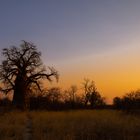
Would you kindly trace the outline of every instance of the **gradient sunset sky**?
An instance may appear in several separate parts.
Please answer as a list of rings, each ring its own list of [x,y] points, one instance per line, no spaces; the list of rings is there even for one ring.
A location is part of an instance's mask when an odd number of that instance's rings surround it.
[[[109,100],[115,96],[120,96],[132,90],[140,89],[140,0],[0,0],[0,49],[14,45],[18,46],[21,42],[22,39],[33,43],[38,46],[38,50],[42,52],[42,59],[46,66],[53,66],[60,72],[60,79],[58,84],[53,84],[65,88],[71,85],[77,85],[80,89],[82,86],[82,82],[85,77],[95,81],[97,87],[101,94],[109,99]]]

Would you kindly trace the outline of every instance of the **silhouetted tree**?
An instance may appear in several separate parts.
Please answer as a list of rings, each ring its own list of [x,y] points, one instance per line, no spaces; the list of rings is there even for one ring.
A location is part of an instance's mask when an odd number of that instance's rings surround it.
[[[40,85],[41,79],[48,79],[49,81],[53,80],[50,78],[53,76],[57,79],[58,79],[58,75],[57,71],[53,68],[51,68],[49,67],[50,72],[45,73],[47,72],[46,71],[45,67],[44,67],[40,57],[41,55],[41,53],[37,51],[37,47],[34,44],[24,41],[23,42],[20,46],[21,47],[16,47],[14,46],[10,48],[6,48],[2,50],[4,51],[2,52],[5,58],[0,66],[0,80],[4,83],[4,87],[2,89],[3,92],[7,94],[8,92],[12,91],[14,92],[13,99],[13,104],[18,107],[21,108],[26,108],[28,103],[27,103],[30,92],[32,92],[32,87],[35,86],[41,91],[41,87]]]
[[[73,85],[71,87],[65,91],[65,95],[66,93],[68,97],[68,99],[70,102],[75,102],[76,94],[77,90],[77,86]]]
[[[65,92],[64,95],[65,99],[65,103],[69,104],[69,107],[70,105],[73,109],[76,103],[77,95],[76,97],[77,91],[78,89],[76,85],[71,85],[73,86],[69,86],[71,87],[63,92]]]
[[[46,96],[50,102],[54,103],[59,102],[59,101],[61,97],[61,91],[59,87],[53,87],[49,89],[48,89],[46,94],[48,94]]]
[[[122,98],[122,102],[125,109],[129,110],[136,109],[140,109],[140,90],[136,90],[138,91],[132,91],[128,93]]]
[[[133,110],[140,109],[140,90],[135,90],[137,91],[132,91],[126,94],[121,98],[119,97],[115,97],[113,100],[113,104],[115,108],[119,109],[123,109],[128,111],[132,110],[131,111]]]
[[[115,108],[116,109],[122,109],[122,99],[119,97],[114,97],[113,100],[113,105]]]
[[[85,105],[90,104],[91,107],[96,107],[101,106],[105,104],[104,99],[105,98],[102,98],[99,92],[98,92],[96,87],[94,81],[90,81],[89,79],[84,79],[83,85],[85,97]]]
[[[84,91],[85,105],[89,104],[88,103],[90,98],[90,92],[91,92],[89,88],[91,84],[89,79],[84,79],[84,80],[83,84],[82,82]]]
[[[72,85],[69,90],[70,97],[73,103],[75,102],[76,98],[76,94],[77,90],[78,90],[76,85]]]

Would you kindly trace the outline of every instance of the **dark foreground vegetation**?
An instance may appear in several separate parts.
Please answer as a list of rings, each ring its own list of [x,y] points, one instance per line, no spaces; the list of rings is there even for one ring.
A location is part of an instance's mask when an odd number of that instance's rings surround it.
[[[76,110],[74,111],[31,111],[30,114],[32,122],[32,139],[35,140],[139,140],[140,138],[140,117],[137,115],[127,114],[120,111],[114,110]],[[0,139],[5,140],[22,140],[25,131],[26,121],[26,113],[22,111],[11,111],[13,112],[9,112],[2,114],[4,115],[0,115]]]

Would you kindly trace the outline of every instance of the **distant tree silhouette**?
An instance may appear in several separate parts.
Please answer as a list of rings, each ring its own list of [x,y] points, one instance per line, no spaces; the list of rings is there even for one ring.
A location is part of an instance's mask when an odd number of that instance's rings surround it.
[[[46,93],[46,96],[50,102],[55,103],[59,102],[59,101],[61,97],[61,91],[59,87],[51,87],[53,88],[49,88]]]
[[[122,101],[124,108],[128,110],[133,109],[140,109],[140,90],[136,90],[138,91],[132,91],[126,94],[122,99]]]
[[[62,99],[62,92],[60,88],[58,87],[52,87],[47,89],[45,89],[47,90],[43,92],[45,93],[39,94],[39,96],[32,96],[30,99],[30,103],[31,109],[42,109],[55,110],[62,109],[64,104],[63,100]]]
[[[65,94],[67,94],[67,100],[69,100],[71,102],[75,102],[76,94],[77,90],[77,86],[73,85],[72,86],[71,85],[69,89],[65,90]]]
[[[81,84],[83,84],[84,94],[85,98],[84,96],[85,100],[85,105],[87,105],[89,101],[90,97],[91,90],[90,92],[90,90],[91,84],[89,79],[84,79],[84,82]],[[93,84],[93,81],[92,82]]]
[[[121,109],[122,107],[122,99],[119,97],[114,97],[113,102],[114,108],[117,109]]]
[[[14,95],[13,96],[13,104],[18,107],[23,109],[27,107],[28,103],[29,94],[32,92],[32,87],[36,86],[41,92],[41,87],[40,85],[41,79],[46,79],[50,81],[52,80],[51,77],[53,76],[57,79],[58,79],[58,75],[57,71],[53,68],[48,67],[50,72],[45,73],[47,72],[46,71],[45,67],[44,67],[40,57],[41,55],[41,53],[37,51],[37,47],[32,43],[31,43],[24,41],[23,42],[20,46],[21,47],[16,47],[14,46],[10,48],[6,48],[2,50],[4,51],[2,52],[5,58],[0,66],[0,79],[4,84],[4,85],[1,90],[2,91],[7,94],[8,92],[13,91]]]
[[[68,89],[64,91],[64,96],[63,94],[64,98],[66,104],[67,102],[67,106],[69,103],[69,107],[70,105],[73,109],[75,107],[77,100],[77,94],[76,96],[77,92],[78,89],[76,85],[72,85],[72,87],[71,85],[69,89],[68,87]]]
[[[90,81],[89,79],[84,79],[83,85],[85,97],[85,105],[90,104],[91,107],[95,107],[104,105],[105,104],[104,100],[101,96],[99,92],[98,92],[96,87],[94,81]]]
[[[72,102],[74,103],[76,99],[76,95],[77,91],[78,90],[76,85],[72,85],[69,90],[69,94]]]
[[[132,91],[126,94],[121,98],[119,97],[115,97],[113,100],[113,104],[115,108],[120,109],[129,110],[130,111],[131,110],[140,109],[140,90],[135,90],[137,91]]]

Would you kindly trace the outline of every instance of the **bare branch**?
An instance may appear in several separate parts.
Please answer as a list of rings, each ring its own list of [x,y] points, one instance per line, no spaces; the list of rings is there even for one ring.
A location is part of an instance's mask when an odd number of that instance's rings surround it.
[[[6,94],[15,89],[12,88],[4,89],[0,88],[0,91]]]

